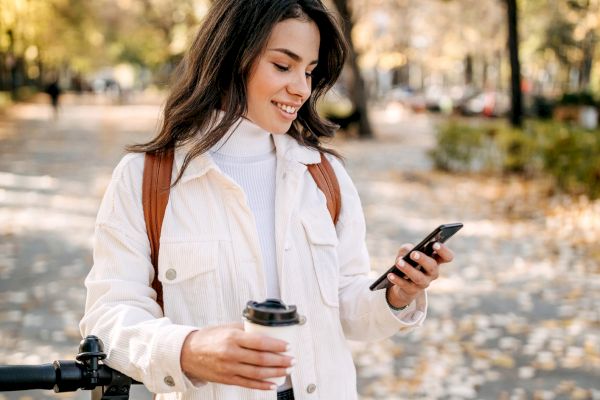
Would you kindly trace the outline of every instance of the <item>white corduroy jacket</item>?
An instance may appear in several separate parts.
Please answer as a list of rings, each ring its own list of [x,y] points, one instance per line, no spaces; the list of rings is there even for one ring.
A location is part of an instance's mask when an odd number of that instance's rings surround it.
[[[94,252],[94,264],[86,280],[87,297],[85,314],[80,324],[82,335],[95,334],[104,341],[108,365],[142,382],[151,391],[166,399],[274,400],[277,393],[211,383],[194,385],[180,369],[180,351],[186,336],[197,328],[241,321],[241,312],[249,300],[263,301],[266,296],[266,285],[255,221],[242,189],[218,169],[208,153],[192,160],[179,183],[172,189],[162,228],[158,270],[164,293],[164,314],[156,302],[151,283],[154,277],[142,208],[141,194],[144,154],[126,154],[115,170],[97,216]],[[294,304],[306,319],[292,345],[297,361],[291,376],[295,399],[357,399],[356,373],[346,339],[375,341],[420,325],[425,317],[427,303],[425,293],[400,314],[394,314],[387,305],[384,290],[372,292],[368,288],[372,280],[367,277],[370,267],[365,241],[365,222],[357,191],[341,164],[330,157],[341,187],[342,207],[338,224],[334,226],[323,195],[305,166],[319,161],[319,152],[300,145],[288,135],[274,135],[277,157],[276,206],[276,252],[281,298],[287,304]],[[178,176],[186,150],[177,149],[172,176]]]

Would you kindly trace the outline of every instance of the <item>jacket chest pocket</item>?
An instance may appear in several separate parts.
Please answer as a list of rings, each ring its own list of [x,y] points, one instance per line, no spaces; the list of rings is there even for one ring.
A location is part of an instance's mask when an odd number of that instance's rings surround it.
[[[302,216],[302,224],[306,233],[314,267],[321,295],[325,304],[334,307],[339,307],[338,289],[339,283],[339,270],[337,252],[338,238],[330,215],[325,208],[319,207],[305,211]]]
[[[159,273],[158,278],[162,284],[165,310],[165,315],[175,319],[180,323],[192,323],[203,325],[214,322],[218,317],[218,308],[221,303],[221,280],[219,275],[218,262],[219,241],[204,241],[202,242],[193,242],[161,243],[159,255]]]

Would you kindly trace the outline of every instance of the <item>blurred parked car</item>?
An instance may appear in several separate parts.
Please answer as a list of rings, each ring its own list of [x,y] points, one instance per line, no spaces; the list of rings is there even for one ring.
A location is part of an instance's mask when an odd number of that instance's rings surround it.
[[[468,100],[478,93],[474,87],[467,85],[456,85],[447,87],[438,85],[433,85],[428,87],[427,87],[424,93],[426,108],[430,111],[441,112],[449,114],[461,109]]]
[[[476,94],[465,100],[463,104],[459,106],[460,112],[464,115],[481,115],[489,117],[499,117],[506,116],[510,111],[510,96],[504,92],[496,91],[485,91]]]
[[[384,98],[387,103],[393,102],[398,103],[405,107],[410,109],[415,112],[423,112],[426,108],[425,98],[423,94],[414,90],[409,87],[405,86],[398,86],[387,91]]]

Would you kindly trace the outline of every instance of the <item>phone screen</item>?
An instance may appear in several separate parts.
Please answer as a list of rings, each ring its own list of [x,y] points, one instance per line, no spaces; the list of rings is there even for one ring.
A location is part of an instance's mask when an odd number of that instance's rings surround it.
[[[434,255],[433,244],[436,242],[444,243],[459,230],[463,227],[463,223],[451,223],[441,225],[434,230],[404,256],[403,260],[417,269],[422,270],[422,267],[415,261],[410,258],[410,254],[414,251],[419,251],[429,256]],[[389,273],[393,273],[402,278],[407,276],[394,265],[378,278],[370,287],[371,291],[387,288],[393,284],[386,278]]]

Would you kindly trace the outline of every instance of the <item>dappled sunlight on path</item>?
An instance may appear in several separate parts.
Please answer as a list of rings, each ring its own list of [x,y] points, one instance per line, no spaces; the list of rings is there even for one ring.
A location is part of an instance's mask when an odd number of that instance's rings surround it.
[[[549,195],[549,183],[513,177],[497,177],[454,175],[432,171],[423,158],[429,142],[422,137],[433,133],[423,130],[434,123],[421,124],[421,129],[405,130],[408,123],[404,119],[395,132],[391,127],[379,140],[370,142],[338,140],[336,147],[348,157],[347,164],[361,195],[368,225],[367,239],[374,269],[380,272],[390,267],[399,244],[406,242],[415,242],[440,223],[462,221],[466,227],[448,243],[456,254],[456,261],[442,267],[442,275],[429,290],[430,311],[424,326],[409,335],[374,344],[352,343],[358,364],[359,386],[364,399],[600,399],[600,257],[597,244],[600,239],[600,203]]]
[[[58,120],[53,120],[49,106],[43,103],[20,104],[10,109],[8,116],[0,120],[0,321],[0,364],[38,364],[60,359],[73,359],[80,339],[78,323],[83,313],[85,294],[83,280],[91,265],[91,250],[96,212],[115,165],[124,152],[123,145],[148,138],[154,130],[159,110],[157,106],[147,105],[117,107],[106,104],[78,104],[73,97],[62,109]],[[30,399],[55,398],[90,399],[90,392],[55,394],[50,391],[30,391],[25,393],[0,394],[0,399],[19,399],[26,394]]]
[[[456,254],[456,261],[442,267],[442,275],[429,290],[429,315],[422,329],[378,343],[350,343],[356,359],[361,399],[599,399],[600,363],[600,203],[549,195],[548,181],[526,181],[516,176],[503,178],[446,174],[434,171],[426,152],[435,145],[434,131],[436,119],[426,114],[413,114],[401,109],[374,110],[371,115],[376,123],[377,139],[370,142],[337,138],[330,144],[346,157],[346,166],[360,193],[367,220],[367,240],[375,276],[390,266],[401,243],[415,242],[440,223],[461,221],[466,227],[448,243]],[[159,112],[158,102],[120,106],[88,98],[70,97],[65,103],[58,120],[53,120],[48,106],[42,102],[16,106],[8,117],[0,118],[0,347],[0,363],[41,363],[73,357],[80,339],[77,324],[83,312],[85,297],[83,280],[90,267],[95,214],[116,162],[124,155],[123,145],[148,139],[156,129]],[[60,396],[47,392],[30,392],[31,400]],[[61,398],[89,398],[88,392],[61,396]],[[0,399],[18,399],[20,395],[0,395]]]

